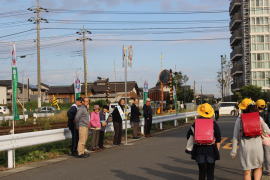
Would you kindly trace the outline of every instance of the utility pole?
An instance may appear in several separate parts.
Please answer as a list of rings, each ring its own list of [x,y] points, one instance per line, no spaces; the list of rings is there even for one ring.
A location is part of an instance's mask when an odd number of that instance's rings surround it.
[[[224,62],[224,57],[225,56],[221,55],[221,96],[223,101],[224,95],[224,76],[223,73],[224,75],[223,71],[224,65],[225,60]]]
[[[194,79],[194,88],[193,86],[194,93],[193,91],[194,95],[194,100],[195,108],[197,103],[196,102],[196,81]]]
[[[33,22],[35,25],[36,23],[36,39],[37,57],[37,79],[38,97],[38,108],[42,107],[41,106],[41,99],[42,101],[41,94],[41,67],[40,50],[40,23],[43,22],[48,23],[47,19],[42,18],[40,15],[41,12],[50,12],[46,9],[41,7],[40,6],[39,0],[36,0],[36,7],[34,8],[28,8],[28,10],[33,12],[35,15],[36,16],[29,19],[27,20],[31,22]]]
[[[201,105],[203,102],[203,88],[201,84]]]
[[[88,95],[88,87],[87,87],[88,85],[87,80],[88,82],[87,78],[88,74],[88,65],[86,53],[86,41],[89,40],[89,41],[93,39],[87,37],[86,35],[88,34],[92,34],[91,32],[87,30],[83,27],[79,32],[76,32],[77,34],[82,36],[82,37],[77,39],[78,41],[82,41],[83,43],[83,52],[84,68],[84,79],[85,93],[85,97],[89,96]]]

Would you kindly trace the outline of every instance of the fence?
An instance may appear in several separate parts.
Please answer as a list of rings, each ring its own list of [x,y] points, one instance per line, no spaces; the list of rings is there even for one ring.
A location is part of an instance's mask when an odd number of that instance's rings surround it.
[[[61,129],[49,130],[33,132],[16,134],[0,136],[0,151],[8,151],[8,168],[13,168],[14,166],[15,158],[14,153],[13,153],[15,149],[36,145],[54,142],[65,140],[71,138],[71,134],[69,130],[67,128],[63,128]],[[163,127],[163,122],[172,121],[174,121],[174,125],[177,126],[177,120],[180,119],[185,119],[186,123],[189,117],[195,117],[196,119],[197,113],[195,112],[188,112],[186,113],[181,113],[172,115],[158,116],[153,118],[153,124],[159,124],[161,130]],[[107,132],[111,132],[113,131],[113,127],[112,123],[109,123],[106,130]],[[130,128],[131,126],[129,121],[127,121],[127,127]],[[143,129],[144,121],[141,122],[143,122],[141,128],[142,133],[143,133]],[[124,125],[123,128],[125,128]]]
[[[0,121],[12,120],[13,118],[13,116],[0,116]],[[20,115],[19,118],[22,119],[28,119],[29,116],[27,115]]]

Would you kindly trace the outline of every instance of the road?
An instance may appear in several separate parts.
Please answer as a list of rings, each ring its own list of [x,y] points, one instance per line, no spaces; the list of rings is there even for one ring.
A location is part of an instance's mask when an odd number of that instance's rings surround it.
[[[4,180],[37,180],[35,179],[44,180],[63,180],[83,179],[99,180],[101,179],[114,180],[192,180],[197,179],[198,172],[196,163],[190,159],[190,156],[184,153],[186,142],[185,135],[189,127],[182,127],[156,136],[152,138],[145,139],[137,142],[133,145],[127,146],[121,146],[116,148],[108,149],[99,153],[92,154],[90,158],[82,159],[71,158],[65,161],[43,167],[33,169],[1,178]],[[231,143],[230,142],[233,130],[234,118],[222,117],[218,122],[222,131],[223,141],[221,152],[221,160],[216,162],[216,179],[223,180],[241,179],[242,172],[240,166],[239,159],[233,160],[229,157]]]

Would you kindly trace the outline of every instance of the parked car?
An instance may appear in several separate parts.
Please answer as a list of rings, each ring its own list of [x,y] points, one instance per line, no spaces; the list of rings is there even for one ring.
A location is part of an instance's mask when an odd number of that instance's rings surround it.
[[[55,108],[51,106],[45,106],[40,108],[36,111],[39,113],[52,113],[56,112],[56,108]]]
[[[4,106],[0,106],[0,115],[6,115],[10,114],[10,109],[9,111],[8,107]]]
[[[220,102],[218,105],[219,115],[226,115],[237,116],[238,114],[238,109],[236,108],[237,106],[237,102]]]

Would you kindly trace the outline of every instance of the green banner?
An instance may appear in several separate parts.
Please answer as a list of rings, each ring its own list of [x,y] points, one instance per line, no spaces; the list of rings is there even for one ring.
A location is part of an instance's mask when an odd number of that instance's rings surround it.
[[[148,99],[148,92],[144,92],[143,95],[143,99],[144,105],[146,102],[147,97]]]
[[[13,65],[12,70],[12,106],[13,104],[12,109],[12,111],[14,119],[15,120],[19,120],[18,108],[17,103],[17,96],[18,80],[18,76],[17,67],[14,67]]]

